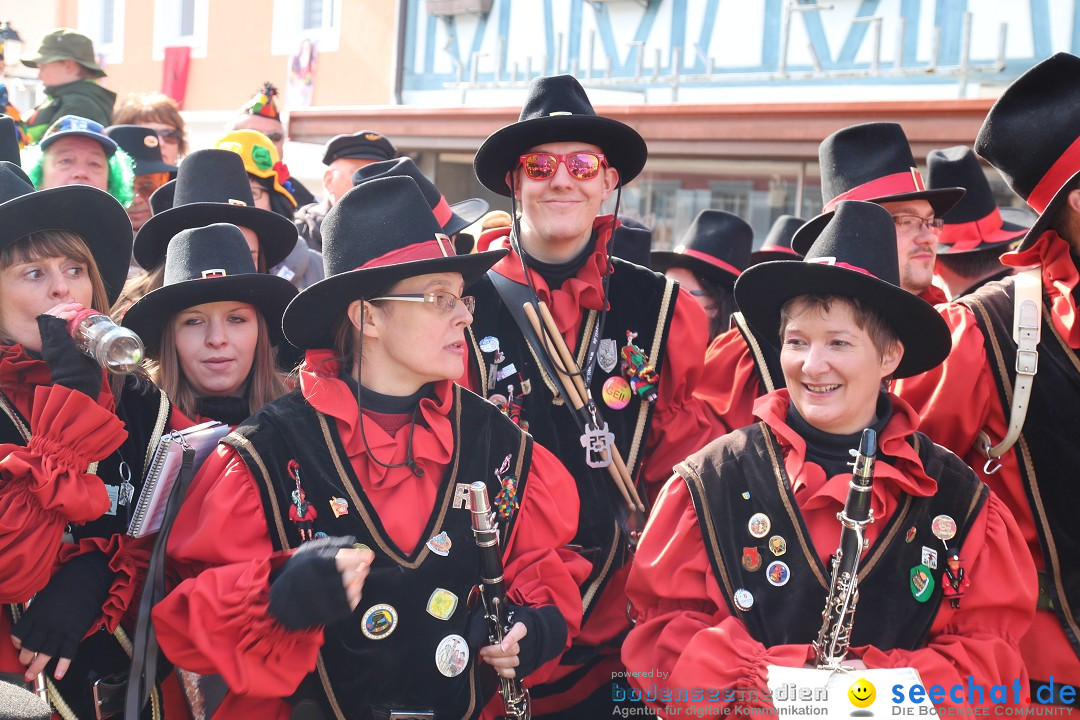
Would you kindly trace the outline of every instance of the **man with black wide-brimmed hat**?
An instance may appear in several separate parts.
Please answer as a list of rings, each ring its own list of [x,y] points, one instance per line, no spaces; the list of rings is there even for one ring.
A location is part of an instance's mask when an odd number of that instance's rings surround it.
[[[1011,189],[1040,215],[1017,249],[1001,256],[1002,263],[1018,269],[1016,274],[940,309],[952,329],[953,350],[943,366],[924,376],[904,381],[897,389],[923,416],[922,428],[970,463],[989,486],[1008,502],[1040,570],[1038,613],[1021,646],[1032,681],[1032,698],[1052,696],[1059,703],[1062,685],[1080,685],[1080,561],[1074,549],[1080,544],[1074,472],[1080,461],[1077,420],[1070,410],[1080,404],[1080,328],[1076,295],[1080,280],[1076,254],[1080,249],[1080,57],[1062,53],[1043,61],[1016,80],[991,108],[975,142],[974,151],[999,171]]]
[[[1030,227],[1015,224],[1004,219],[994,199],[989,183],[973,150],[964,145],[929,152],[927,159],[929,187],[960,186],[967,191],[959,203],[945,214],[943,227],[939,236],[939,252],[935,271],[951,300],[970,294],[988,282],[1003,279],[1012,273],[1012,269],[1001,264],[1000,255],[1020,240]]]
[[[823,214],[807,222],[796,231],[790,246],[797,254],[804,254],[829,217],[829,213],[842,200],[857,200],[876,203],[888,210],[896,225],[896,238],[901,287],[933,304],[948,301],[943,292],[932,283],[937,251],[937,236],[943,224],[942,217],[965,193],[962,187],[927,188],[917,167],[906,135],[899,123],[875,122],[846,127],[826,137],[819,146]],[[778,359],[769,347],[768,338],[757,338],[737,314],[733,319],[735,327],[715,340],[709,348],[699,395],[705,400],[714,420],[729,431],[753,422],[752,408],[757,397],[784,385]]]
[[[1027,678],[1017,645],[1033,614],[1034,568],[1017,526],[1003,505],[961,460],[920,432],[918,413],[886,389],[891,378],[912,376],[937,366],[950,353],[949,327],[931,305],[901,287],[893,219],[873,203],[842,200],[813,240],[804,261],[771,261],[746,269],[735,284],[735,296],[752,328],[779,353],[786,387],[761,397],[753,408],[758,422],[719,438],[681,463],[659,498],[636,554],[626,590],[640,617],[622,648],[631,681],[664,717],[715,715],[788,708],[768,691],[782,669],[841,664],[855,672],[842,682],[845,689],[866,669],[875,670],[879,696],[896,669],[915,669],[924,688],[948,689],[932,699],[939,713],[971,714],[975,707],[994,703],[990,686],[1024,687]],[[945,553],[960,549],[971,584],[956,607],[945,601]],[[860,444],[869,429],[872,480],[856,486],[849,452]],[[729,688],[736,691],[688,698],[677,694],[684,688]],[[845,597],[843,571],[858,574],[856,596]],[[830,608],[825,599],[850,600],[851,615]],[[858,535],[841,546],[842,527]],[[856,513],[853,496],[861,496],[863,514]],[[1023,688],[1006,701],[1020,704]],[[837,557],[830,576],[829,555]]]
[[[469,357],[468,386],[503,408],[572,471],[581,497],[581,525],[575,541],[595,567],[581,589],[586,616],[582,631],[562,662],[532,694],[535,714],[593,718],[612,714],[612,678],[622,669],[618,654],[620,639],[629,627],[624,590],[626,549],[644,516],[639,510],[630,514],[608,468],[618,463],[609,447],[612,442],[626,464],[618,488],[634,482],[642,499],[653,496],[681,456],[700,447],[712,436],[697,402],[690,397],[704,356],[703,311],[676,283],[646,269],[611,256],[610,239],[617,224],[614,215],[598,215],[603,202],[640,174],[648,153],[643,137],[625,123],[597,115],[583,88],[571,75],[535,78],[518,121],[488,136],[473,161],[478,179],[491,191],[510,198],[515,208],[513,227],[483,235],[479,250],[507,247],[512,252],[469,290],[478,298]],[[560,358],[549,358],[521,308],[539,299],[551,309],[552,323],[580,369],[586,411],[577,413],[565,406],[556,368],[577,373]]]

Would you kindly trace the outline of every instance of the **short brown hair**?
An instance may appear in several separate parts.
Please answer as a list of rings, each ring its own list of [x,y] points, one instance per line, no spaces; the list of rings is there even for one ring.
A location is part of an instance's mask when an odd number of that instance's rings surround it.
[[[178,156],[186,156],[188,148],[184,121],[175,100],[161,93],[129,93],[115,110],[112,121],[114,125],[129,124],[140,124],[150,122],[166,124],[179,131],[181,135],[178,146]]]
[[[155,358],[148,362],[149,373],[156,384],[184,414],[194,420],[197,415],[197,397],[190,383],[183,373],[175,343],[174,316],[166,319],[161,334]],[[285,394],[286,388],[280,375],[276,370],[274,353],[269,340],[268,326],[262,313],[257,310],[256,315],[259,333],[252,366],[248,376],[245,396],[251,414],[266,404]]]
[[[856,325],[867,333],[880,357],[883,357],[886,350],[900,342],[893,328],[880,313],[857,298],[832,294],[811,293],[797,296],[785,302],[780,311],[780,338],[782,343],[787,324],[797,306],[802,305],[802,313],[815,308],[827,314],[835,303],[839,303],[851,308]]]

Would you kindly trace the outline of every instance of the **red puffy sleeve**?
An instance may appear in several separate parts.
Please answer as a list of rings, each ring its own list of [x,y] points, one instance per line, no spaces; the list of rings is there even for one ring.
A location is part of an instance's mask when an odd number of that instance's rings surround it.
[[[707,417],[714,427],[713,436],[718,437],[731,431],[752,424],[755,420],[752,413],[754,401],[765,393],[751,352],[738,328],[734,327],[717,336],[710,344],[705,356],[703,376],[695,391],[695,396],[701,400],[707,412]]]
[[[244,464],[231,448],[220,445],[200,469],[176,518],[167,550],[172,569],[183,581],[152,611],[158,640],[165,654],[177,665],[201,674],[220,673],[234,694],[256,698],[280,698],[289,695],[314,667],[323,639],[322,630],[289,631],[268,613],[270,572],[287,559],[287,553],[274,553],[257,489]],[[230,702],[243,704],[243,698],[233,698]]]
[[[60,548],[64,529],[68,523],[84,523],[98,518],[110,508],[110,501],[103,482],[98,476],[86,472],[92,462],[103,460],[119,447],[127,436],[123,423],[112,411],[83,394],[63,386],[43,385],[35,389],[30,422],[31,441],[25,446],[7,444],[0,447],[0,602],[24,602],[47,584]]]
[[[508,583],[508,598],[515,604],[537,607],[551,605],[557,607],[567,623],[567,648],[580,629],[583,611],[579,587],[591,570],[591,564],[580,555],[567,549],[577,531],[579,511],[579,500],[574,479],[553,455],[538,444],[534,444],[525,497],[504,557],[504,568]],[[558,665],[558,658],[554,658],[528,676],[525,682],[529,685],[541,684]]]
[[[659,389],[647,440],[642,473],[650,499],[656,496],[663,484],[670,476],[674,466],[707,444],[714,436],[714,428],[706,417],[705,403],[693,394],[702,376],[705,351],[708,339],[704,329],[707,325],[703,309],[690,294],[681,288],[678,293],[672,319],[668,329],[665,359],[660,369]]]
[[[758,691],[744,696],[760,699],[767,688],[768,665],[801,666],[812,656],[809,644],[766,647],[752,637],[739,620],[731,615],[710,566],[690,494],[682,478],[675,476],[664,486],[639,544],[627,585],[627,594],[637,612],[637,622],[623,643],[622,656],[631,683],[640,688],[655,681],[657,688],[717,688]],[[730,704],[721,702],[711,704],[700,701],[649,703],[663,718],[668,708],[679,710],[669,716],[686,717],[687,709],[720,708]],[[762,706],[761,700],[750,705]]]

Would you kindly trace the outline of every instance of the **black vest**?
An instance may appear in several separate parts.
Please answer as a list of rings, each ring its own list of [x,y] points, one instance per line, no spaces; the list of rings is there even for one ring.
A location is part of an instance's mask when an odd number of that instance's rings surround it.
[[[239,453],[259,487],[271,539],[276,550],[295,548],[302,543],[297,524],[289,520],[289,508],[296,483],[287,470],[291,460],[299,464],[302,489],[317,513],[312,530],[330,536],[352,535],[375,551],[375,560],[364,585],[363,598],[351,618],[327,627],[316,670],[302,685],[295,699],[308,698],[320,703],[326,716],[368,720],[373,710],[435,710],[437,718],[474,718],[491,695],[487,682],[495,676],[470,648],[469,666],[457,677],[445,677],[436,666],[436,652],[441,640],[453,634],[466,637],[469,592],[479,581],[479,559],[472,531],[467,485],[483,479],[493,508],[502,489],[495,471],[508,462],[509,474],[517,478],[517,502],[523,503],[531,460],[532,439],[484,400],[456,385],[451,411],[455,446],[420,544],[409,554],[394,546],[354,472],[333,418],[320,414],[296,390],[267,405],[223,440]],[[378,639],[369,639],[360,629],[376,605],[390,605],[397,627]],[[455,594],[458,604],[447,620],[439,619],[427,611],[429,599],[438,588]],[[512,531],[517,512],[499,523],[503,544]],[[432,549],[429,539],[439,537],[449,548],[445,555]]]
[[[127,376],[115,414],[124,422],[128,435],[118,450],[100,462],[95,473],[109,486],[119,487],[121,480],[121,463],[126,463],[134,489],[133,499],[125,506],[117,505],[115,515],[106,515],[80,526],[68,526],[75,543],[85,538],[105,538],[126,533],[145,478],[149,457],[164,431],[170,412],[170,403],[166,396],[147,380],[140,380]],[[67,673],[60,682],[51,677],[57,660],[51,661],[47,668],[51,699],[55,708],[60,709],[62,702],[74,713],[69,717],[94,718],[92,686],[97,679],[127,673],[130,665],[131,642],[121,627],[112,635],[102,628],[82,641]],[[0,412],[0,442],[25,445],[22,429],[29,429],[29,421],[20,417],[12,404],[7,403],[15,417]],[[155,690],[142,718],[160,717],[162,712],[159,692]],[[15,605],[9,608],[16,617],[20,611]],[[62,710],[61,717],[67,717]]]
[[[713,573],[724,594],[731,614],[741,620],[754,638],[767,646],[811,643],[818,637],[832,570],[821,562],[799,511],[783,463],[781,451],[770,430],[760,422],[720,438],[676,467],[690,490]],[[960,548],[972,523],[981,510],[990,491],[959,458],[915,432],[915,446],[927,474],[938,482],[938,491],[931,497],[904,496],[873,547],[864,557],[859,571],[859,595],[851,646],[874,645],[882,650],[921,648],[937,612],[942,593],[945,547],[931,532],[931,520],[938,515],[946,514],[956,520],[958,531],[948,546]],[[910,588],[911,570],[921,564],[923,545],[939,551],[933,593],[925,603],[916,600]],[[771,529],[763,538],[754,537],[749,530],[750,518],[762,512],[771,520]],[[790,576],[784,585],[775,585],[768,580],[768,565],[776,561],[786,563]],[[749,590],[754,600],[747,611],[737,608],[732,596],[739,590]],[[749,571],[742,562],[747,549],[756,550],[761,559],[760,567]],[[786,551],[777,557],[770,549],[770,538],[777,536],[786,540]],[[837,545],[842,527],[837,520]]]
[[[1013,448],[1040,541],[1048,579],[1047,588],[1062,626],[1075,651],[1080,656],[1080,630],[1075,609],[1080,608],[1080,566],[1074,550],[1080,545],[1080,525],[1076,520],[1077,495],[1071,478],[1080,463],[1080,446],[1075,435],[1076,421],[1072,413],[1080,399],[1080,360],[1059,334],[1048,311],[1050,304],[1044,293],[1041,338],[1037,348],[1039,357],[1023,431]],[[987,358],[993,371],[1000,403],[1007,416],[1010,411],[1015,373],[1016,347],[1012,339],[1015,280],[1011,277],[987,285],[958,301],[970,308],[983,335]]]
[[[593,564],[593,570],[581,588],[586,620],[612,573],[626,562],[624,531],[620,525],[627,512],[625,503],[618,494],[606,469],[587,466],[578,426],[533,353],[488,276],[484,276],[467,290],[478,299],[471,332],[471,371],[479,374],[484,398],[497,393],[509,398],[510,384],[522,406],[521,419],[528,423],[528,432],[564,464],[576,481],[581,504],[579,527],[574,542]],[[633,342],[645,351],[659,374],[665,361],[667,336],[677,297],[677,284],[644,268],[613,257],[614,271],[610,278],[608,301],[610,307],[602,328],[601,339],[614,340],[618,355],[626,344],[628,330],[638,333]],[[654,406],[633,396],[625,408],[616,410],[604,404],[601,392],[606,379],[620,374],[618,360],[610,373],[596,365],[589,388],[633,479],[638,477]],[[595,325],[601,318],[594,310],[586,312],[576,344],[575,360],[584,373],[584,357]],[[517,371],[490,384],[488,375],[496,352],[481,349],[483,338],[497,337],[504,359],[498,368],[504,370],[512,364]],[[520,397],[523,382],[530,392]],[[661,397],[667,389],[660,386],[657,391]]]

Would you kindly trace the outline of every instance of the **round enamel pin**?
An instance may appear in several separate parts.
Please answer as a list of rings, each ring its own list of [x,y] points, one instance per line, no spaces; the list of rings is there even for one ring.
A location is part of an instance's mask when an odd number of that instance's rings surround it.
[[[767,515],[759,512],[752,515],[748,523],[748,528],[751,535],[756,538],[763,538],[768,534],[771,528],[771,522]]]
[[[612,376],[605,381],[602,391],[602,398],[605,404],[613,409],[617,410],[625,408],[629,403],[632,397],[632,392],[629,384],[625,379],[620,376]]]
[[[932,534],[936,537],[944,541],[950,540],[956,535],[957,529],[956,522],[951,516],[942,514],[933,518],[931,526]]]
[[[388,604],[378,604],[370,608],[364,613],[361,627],[363,635],[372,640],[381,640],[389,636],[396,628],[398,617],[396,609]]]
[[[733,596],[735,607],[741,611],[747,611],[751,609],[754,603],[754,598],[751,592],[745,588],[741,588],[736,590]]]
[[[468,665],[469,657],[469,648],[464,638],[460,635],[452,634],[443,638],[438,645],[435,654],[435,663],[441,674],[447,677],[455,677],[462,673]]]
[[[787,584],[790,578],[790,570],[786,563],[779,561],[774,561],[766,568],[766,577],[771,585],[779,587]]]
[[[774,535],[769,538],[768,545],[770,552],[775,556],[783,556],[787,551],[787,544],[785,539],[779,535]]]
[[[500,342],[495,336],[487,336],[479,341],[479,347],[484,352],[494,352],[500,349]]]

